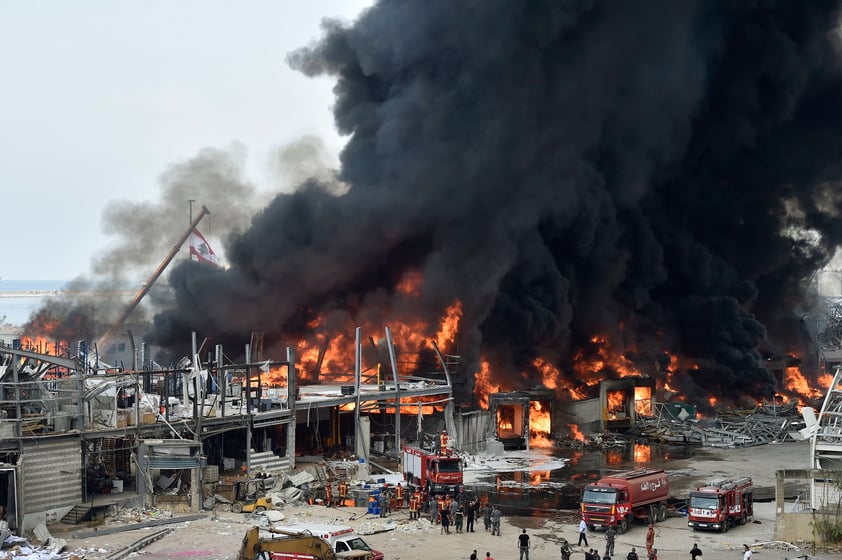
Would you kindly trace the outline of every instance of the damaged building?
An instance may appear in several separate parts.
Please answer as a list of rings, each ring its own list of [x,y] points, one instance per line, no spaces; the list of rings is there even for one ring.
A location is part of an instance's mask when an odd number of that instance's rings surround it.
[[[4,508],[12,528],[25,532],[38,524],[52,521],[81,522],[117,499],[135,498],[137,503],[180,511],[198,511],[213,494],[230,492],[236,481],[256,472],[288,471],[296,467],[296,457],[313,453],[341,452],[366,462],[372,449],[399,449],[402,433],[418,438],[422,434],[421,408],[440,412],[452,404],[452,388],[447,359],[438,352],[442,370],[425,375],[391,375],[398,368],[394,350],[390,365],[374,372],[363,370],[359,359],[350,379],[340,383],[298,384],[295,351],[290,347],[282,360],[263,359],[259,336],[253,336],[244,363],[226,363],[221,345],[202,364],[197,357],[207,355],[209,350],[195,345],[194,360],[185,359],[173,369],[158,368],[150,361],[140,360],[140,367],[126,369],[103,366],[81,342],[61,356],[24,349],[18,342],[0,345],[0,505]],[[385,411],[392,426],[382,426]]]

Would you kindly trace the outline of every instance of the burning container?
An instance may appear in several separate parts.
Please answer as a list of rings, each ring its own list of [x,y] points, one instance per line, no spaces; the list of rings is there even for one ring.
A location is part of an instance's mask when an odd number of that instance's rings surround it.
[[[653,378],[645,377],[629,377],[619,379],[605,380],[600,383],[600,402],[602,429],[621,430],[632,428],[638,416],[654,416],[653,403],[655,395],[655,382]]]
[[[500,441],[506,450],[527,450],[532,447],[549,445],[553,427],[553,404],[555,396],[553,391],[545,389],[535,389],[527,391],[492,393],[489,397],[489,410],[494,420],[492,437]]]

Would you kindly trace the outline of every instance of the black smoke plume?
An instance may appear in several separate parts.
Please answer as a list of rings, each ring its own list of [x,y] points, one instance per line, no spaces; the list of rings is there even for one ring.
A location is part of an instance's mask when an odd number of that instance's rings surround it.
[[[308,75],[335,77],[335,123],[348,137],[337,178],[348,189],[342,192],[316,178],[303,182],[295,192],[280,195],[254,217],[250,229],[229,238],[226,252],[232,267],[224,272],[186,262],[171,274],[177,304],[155,317],[157,343],[184,350],[190,331],[230,340],[254,330],[287,344],[310,329],[316,316],[330,316],[346,327],[372,320],[381,326],[403,316],[434,325],[455,300],[463,303],[459,345],[465,381],[487,360],[496,379],[510,389],[531,388],[537,381],[531,366],[538,356],[557,366],[567,382],[573,383],[572,357],[590,353],[595,335],[662,374],[671,353],[692,364],[674,378],[687,396],[769,397],[777,387],[764,357],[803,350],[796,309],[807,309],[806,280],[829,260],[842,235],[840,181],[842,157],[842,76],[839,65],[839,3],[803,0],[757,2],[490,0],[478,2],[411,2],[383,0],[367,10],[350,26],[326,20],[321,40],[288,56],[290,65]],[[420,296],[411,299],[396,286],[414,270],[424,276]]]

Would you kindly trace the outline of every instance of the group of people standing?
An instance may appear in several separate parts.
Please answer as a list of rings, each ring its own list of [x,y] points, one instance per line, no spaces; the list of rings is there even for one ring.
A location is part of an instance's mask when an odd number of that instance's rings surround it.
[[[605,533],[605,537],[606,541],[604,554],[602,556],[597,549],[588,548],[585,552],[585,560],[610,560],[614,555],[615,544],[617,532],[615,527],[609,526]],[[654,547],[655,537],[655,531],[654,524],[649,524],[645,542],[647,555],[648,560],[657,560],[658,550]],[[578,539],[577,546],[584,546],[589,547],[588,538],[588,527],[584,519],[581,519],[578,527]],[[569,560],[572,554],[572,550],[569,543],[566,539],[562,539],[561,550],[561,556],[562,560]],[[626,556],[626,560],[640,560],[635,548],[633,546],[631,550]],[[703,555],[695,544],[694,546],[698,556]],[[692,556],[695,551],[691,550],[692,560],[697,560],[697,556]]]
[[[485,529],[495,535],[500,536],[500,522],[501,514],[498,508],[487,503],[483,503],[478,499],[469,499],[462,494],[452,499],[448,494],[442,497],[430,496],[426,497],[426,503],[422,508],[410,504],[410,519],[418,519],[420,515],[419,510],[423,509],[428,512],[431,524],[440,524],[442,534],[449,534],[452,526],[457,533],[466,532],[475,532],[475,522],[479,516],[482,516]]]

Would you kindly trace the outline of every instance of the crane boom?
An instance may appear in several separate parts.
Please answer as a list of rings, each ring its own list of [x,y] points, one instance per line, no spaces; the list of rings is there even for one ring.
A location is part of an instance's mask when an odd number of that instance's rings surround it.
[[[119,317],[106,331],[97,342],[98,347],[105,348],[148,292],[176,255],[190,235],[205,215],[211,212],[203,205],[201,209],[191,223],[189,227],[181,236],[147,281],[141,287]]]

